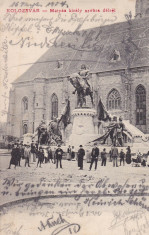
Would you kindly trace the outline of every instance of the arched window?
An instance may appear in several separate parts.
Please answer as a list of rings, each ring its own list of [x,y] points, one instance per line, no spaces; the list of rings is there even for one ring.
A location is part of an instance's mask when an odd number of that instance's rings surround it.
[[[108,96],[107,102],[107,106],[108,110],[117,109],[121,109],[121,98],[119,93],[116,89],[112,89]]]
[[[28,132],[28,128],[27,124],[23,124],[23,134],[29,133]]]
[[[58,117],[58,98],[56,94],[53,94],[51,100],[51,117],[52,121],[53,119]]]
[[[27,111],[28,109],[28,98],[26,97],[25,96],[22,100],[22,104],[23,112]]]
[[[139,85],[136,90],[136,124],[139,125],[146,125],[146,93],[145,88],[141,85]]]

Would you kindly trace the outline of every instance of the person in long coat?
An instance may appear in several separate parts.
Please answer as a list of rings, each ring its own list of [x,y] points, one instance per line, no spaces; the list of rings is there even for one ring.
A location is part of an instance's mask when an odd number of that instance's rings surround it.
[[[85,150],[84,150],[82,145],[78,146],[81,148],[78,150],[78,167],[80,167],[79,171],[80,170],[83,170],[83,159],[85,155]]]
[[[15,167],[15,169],[18,164],[19,150],[17,147],[17,143],[16,145],[15,143],[11,153],[11,158],[9,166],[8,170],[9,169],[11,169],[11,165],[14,165]]]
[[[131,151],[130,146],[127,147],[126,158],[126,162],[127,164],[131,164]]]

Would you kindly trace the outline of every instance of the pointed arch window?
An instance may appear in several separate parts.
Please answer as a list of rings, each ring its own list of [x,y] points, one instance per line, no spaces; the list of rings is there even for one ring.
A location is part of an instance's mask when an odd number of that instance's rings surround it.
[[[136,124],[139,125],[146,125],[146,91],[144,87],[145,86],[139,85],[136,90]]]
[[[22,100],[22,104],[23,112],[27,111],[28,109],[28,98],[26,97],[25,96]]]
[[[23,124],[23,134],[29,133],[28,132],[28,128],[27,124]]]
[[[53,119],[58,117],[58,98],[56,94],[53,94],[51,100],[51,117],[52,121]]]
[[[111,90],[111,91],[108,96],[107,102],[107,106],[108,110],[117,109],[121,109],[121,97],[119,93],[116,89],[115,89]]]

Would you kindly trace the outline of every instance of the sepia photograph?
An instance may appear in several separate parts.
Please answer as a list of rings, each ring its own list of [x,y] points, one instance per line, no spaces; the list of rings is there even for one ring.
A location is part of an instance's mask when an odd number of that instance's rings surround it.
[[[23,1],[1,0],[0,5],[1,12],[0,17],[0,235],[113,235],[149,235],[149,0],[51,0],[29,0]]]

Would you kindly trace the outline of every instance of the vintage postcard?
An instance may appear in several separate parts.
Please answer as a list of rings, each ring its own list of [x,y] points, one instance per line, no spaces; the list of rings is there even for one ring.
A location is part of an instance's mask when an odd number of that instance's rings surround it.
[[[149,0],[143,0],[27,0],[23,1],[1,0],[0,5],[0,163],[0,235],[75,235],[149,235]]]

